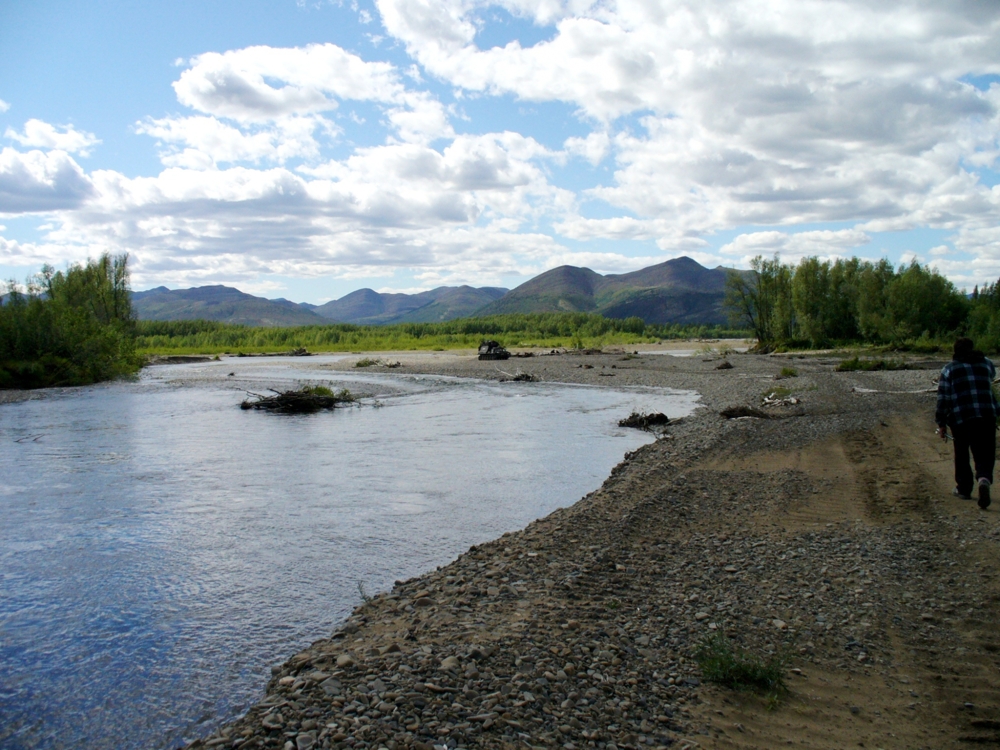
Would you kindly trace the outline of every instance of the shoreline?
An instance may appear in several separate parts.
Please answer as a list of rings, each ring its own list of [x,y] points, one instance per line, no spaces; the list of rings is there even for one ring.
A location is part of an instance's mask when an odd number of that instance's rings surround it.
[[[797,377],[775,380],[789,359],[733,354],[733,369],[717,370],[722,358],[568,354],[505,361],[545,381],[654,385],[699,391],[704,408],[670,426],[667,436],[626,456],[600,488],[574,504],[461,555],[452,563],[384,591],[356,609],[338,631],[275,667],[264,698],[239,719],[187,747],[312,748],[551,747],[576,748],[705,747],[764,748],[792,742],[817,747],[956,747],[1000,740],[996,640],[988,631],[1000,613],[1000,589],[990,564],[1000,549],[998,515],[950,497],[950,451],[931,434],[933,399],[929,370],[835,374],[832,360],[796,358]],[[789,693],[775,702],[702,683],[692,652],[706,635],[721,632],[753,653],[786,655]],[[452,359],[406,363],[396,371],[500,379],[494,363]],[[800,403],[768,410],[775,419],[721,419],[725,406],[755,406],[775,386],[789,388]],[[354,368],[346,358],[321,371]]]

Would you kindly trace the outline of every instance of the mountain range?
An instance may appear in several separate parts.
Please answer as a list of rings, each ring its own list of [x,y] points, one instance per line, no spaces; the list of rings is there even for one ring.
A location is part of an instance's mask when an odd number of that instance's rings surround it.
[[[727,320],[722,307],[726,277],[730,270],[723,267],[708,269],[687,256],[628,273],[603,275],[586,268],[563,266],[544,272],[512,290],[493,287],[441,287],[417,294],[381,293],[365,288],[321,305],[257,297],[227,286],[209,286],[177,290],[162,287],[133,293],[133,303],[140,320],[184,320],[201,319],[258,326],[292,326],[326,324],[333,322],[373,325],[413,322],[436,322],[465,317],[499,314],[560,311],[591,312],[614,318],[639,317],[648,323],[715,324]]]

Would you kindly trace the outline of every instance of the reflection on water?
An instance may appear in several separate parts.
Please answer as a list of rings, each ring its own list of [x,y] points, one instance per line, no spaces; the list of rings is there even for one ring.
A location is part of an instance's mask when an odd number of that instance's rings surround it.
[[[488,540],[575,501],[598,486],[624,453],[649,440],[646,434],[619,429],[614,422],[636,406],[678,416],[693,409],[695,395],[658,390],[622,391],[540,384],[495,384],[439,378],[353,376],[349,388],[385,394],[381,406],[285,418],[236,408],[243,394],[233,383],[280,387],[318,373],[286,359],[154,368],[140,382],[78,389],[0,408],[0,714],[0,748],[171,748],[238,714],[261,695],[271,665],[325,635],[359,602],[358,581],[371,593],[449,561],[471,544]]]

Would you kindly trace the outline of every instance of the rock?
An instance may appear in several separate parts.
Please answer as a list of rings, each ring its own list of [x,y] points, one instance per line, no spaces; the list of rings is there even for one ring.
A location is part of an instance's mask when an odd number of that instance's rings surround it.
[[[300,733],[296,738],[296,750],[311,750],[315,744],[316,740],[316,735],[310,731],[305,733]]]
[[[711,616],[708,612],[700,611],[695,614],[695,621],[702,621],[707,619]]]
[[[439,669],[448,671],[460,669],[460,660],[455,656],[449,656],[442,660]]]
[[[355,666],[355,660],[351,655],[347,654],[342,654],[337,657],[336,663],[338,668],[344,669],[349,668]]]
[[[414,607],[427,607],[432,606],[436,603],[433,599],[427,596],[417,597],[413,602]]]

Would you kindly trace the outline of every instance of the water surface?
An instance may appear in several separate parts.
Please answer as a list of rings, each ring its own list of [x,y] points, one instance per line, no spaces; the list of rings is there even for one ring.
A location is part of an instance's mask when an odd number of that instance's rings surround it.
[[[343,386],[380,395],[381,404],[305,416],[281,416],[239,410],[243,389],[280,388],[317,377],[317,358],[308,364],[286,359],[253,359],[147,369],[139,381],[56,392],[0,408],[0,748],[171,748],[208,731],[260,698],[272,666],[333,629],[360,602],[359,583],[369,594],[447,562],[464,550],[568,505],[598,486],[624,454],[651,439],[648,435],[615,426],[632,408],[654,409],[677,417],[692,410],[696,395],[659,389],[619,390],[547,384],[490,383],[449,378],[335,374]]]

